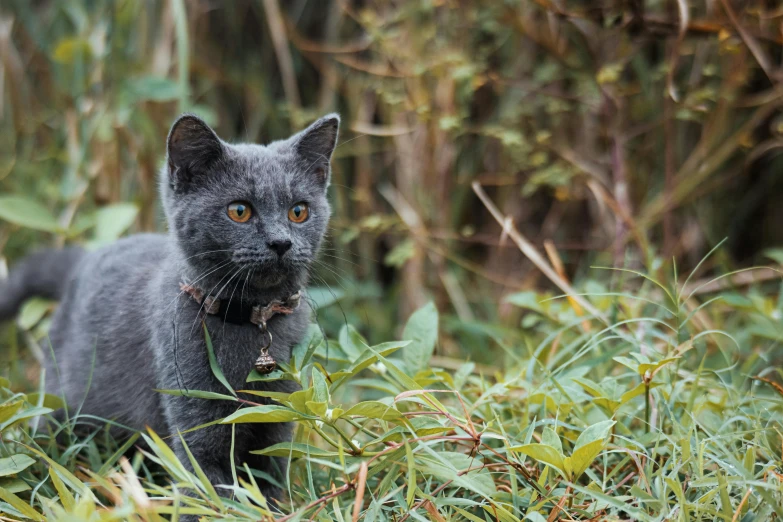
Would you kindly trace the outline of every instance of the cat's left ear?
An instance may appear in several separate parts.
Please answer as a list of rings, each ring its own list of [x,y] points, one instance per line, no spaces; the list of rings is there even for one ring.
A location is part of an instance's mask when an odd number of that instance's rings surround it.
[[[337,142],[340,118],[335,112],[321,118],[299,133],[292,138],[296,152],[303,161],[304,168],[316,178],[324,187],[328,185],[330,170],[330,160]]]

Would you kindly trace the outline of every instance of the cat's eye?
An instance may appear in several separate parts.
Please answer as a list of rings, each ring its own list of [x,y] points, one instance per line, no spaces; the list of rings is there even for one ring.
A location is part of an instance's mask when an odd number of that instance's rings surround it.
[[[294,205],[289,209],[288,214],[289,220],[295,223],[302,223],[308,218],[309,214],[309,210],[307,204],[303,202],[299,202]]]
[[[251,216],[252,212],[249,204],[244,202],[238,201],[230,204],[227,211],[228,215],[232,220],[236,222],[243,223],[249,220]]]

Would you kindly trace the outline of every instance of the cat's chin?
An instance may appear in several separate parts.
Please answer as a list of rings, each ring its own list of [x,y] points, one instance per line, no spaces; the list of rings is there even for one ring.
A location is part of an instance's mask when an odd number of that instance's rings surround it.
[[[269,270],[257,274],[253,279],[254,286],[261,289],[266,289],[278,286],[289,278],[289,274],[283,270]]]

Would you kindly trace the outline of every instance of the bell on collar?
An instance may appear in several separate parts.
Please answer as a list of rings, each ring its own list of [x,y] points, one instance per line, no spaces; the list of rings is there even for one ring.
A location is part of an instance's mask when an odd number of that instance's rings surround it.
[[[263,350],[258,358],[255,363],[255,369],[260,373],[265,375],[273,372],[276,368],[276,362],[273,357],[269,354],[268,350]]]

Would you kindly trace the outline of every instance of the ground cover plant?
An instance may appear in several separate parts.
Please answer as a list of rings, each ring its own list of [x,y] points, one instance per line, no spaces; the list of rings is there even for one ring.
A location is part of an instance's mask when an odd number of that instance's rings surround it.
[[[231,388],[218,395],[194,390],[161,390],[214,400],[237,401],[237,412],[217,422],[232,423],[290,421],[297,423],[295,440],[262,451],[291,461],[286,476],[270,476],[235,465],[235,480],[221,496],[195,466],[189,473],[158,433],[140,433],[121,445],[100,428],[85,436],[73,428],[83,423],[100,426],[103,421],[81,417],[77,411],[61,426],[43,422],[58,404],[57,397],[12,392],[4,379],[0,418],[3,440],[0,474],[0,508],[7,519],[56,520],[158,520],[187,513],[234,520],[409,520],[773,520],[783,512],[781,456],[783,404],[779,358],[775,353],[783,304],[777,295],[756,289],[700,293],[715,281],[678,280],[675,267],[662,264],[657,274],[612,269],[610,283],[587,282],[582,293],[566,297],[525,292],[509,295],[508,302],[526,311],[520,328],[485,328],[472,334],[477,344],[497,343],[509,355],[505,367],[486,367],[467,362],[447,371],[431,359],[438,341],[439,315],[431,303],[411,314],[399,339],[371,346],[352,325],[344,324],[336,339],[326,339],[315,323],[288,365],[267,376],[252,373],[248,379],[294,379],[304,388],[292,394],[258,393],[274,403],[241,401]],[[287,493],[285,500],[273,504],[264,499],[255,483],[258,478],[277,481]],[[35,328],[30,304],[22,319]],[[586,313],[575,298],[587,301],[595,314]]]

